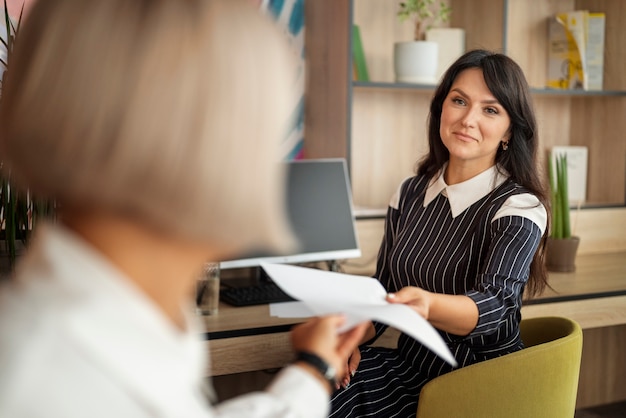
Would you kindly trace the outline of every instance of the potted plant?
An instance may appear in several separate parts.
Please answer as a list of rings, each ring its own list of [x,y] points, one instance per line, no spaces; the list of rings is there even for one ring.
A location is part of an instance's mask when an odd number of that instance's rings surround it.
[[[578,246],[580,241],[579,237],[572,236],[570,221],[570,211],[568,191],[567,154],[556,155],[554,162],[552,158],[549,159],[549,169],[551,194],[552,214],[552,223],[551,232],[547,242],[546,265],[548,270],[558,272],[570,272],[575,270],[575,259]]]
[[[3,256],[0,265],[0,273],[6,273],[12,269],[21,246],[25,245],[39,217],[54,216],[54,202],[36,199],[28,193],[20,192],[18,188],[11,185],[11,175],[3,167],[2,161],[0,159],[0,238],[4,240]],[[0,48],[4,49],[5,54],[0,55],[0,69],[2,73],[0,79],[0,97],[8,65],[13,50],[13,46],[21,24],[24,5],[16,23],[10,18],[6,0],[4,0],[4,13],[2,17],[6,32],[0,34]]]
[[[394,47],[394,66],[397,82],[404,82],[426,84],[433,84],[437,83],[438,60],[439,48],[437,42],[425,40],[426,36],[426,31],[436,23],[449,21],[451,10],[442,0],[436,7],[435,0],[408,0],[400,3],[400,8],[397,15],[401,22],[412,19],[414,26],[414,40],[406,42],[395,42]]]

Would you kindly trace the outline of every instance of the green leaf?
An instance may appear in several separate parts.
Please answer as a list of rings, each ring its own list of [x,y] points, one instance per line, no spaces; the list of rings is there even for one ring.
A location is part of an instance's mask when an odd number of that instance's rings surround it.
[[[570,214],[568,190],[567,155],[563,154],[554,156],[555,163],[551,157],[549,161],[550,190],[552,201],[552,230],[551,235],[553,239],[571,238]]]
[[[559,188],[561,197],[562,213],[563,221],[562,219],[563,227],[563,238],[567,238],[571,237],[570,216],[569,202],[568,185],[568,178],[567,155],[563,154],[561,157],[560,183]]]
[[[446,3],[442,1],[435,7],[435,0],[408,0],[399,3],[400,8],[397,14],[399,21],[403,22],[412,17],[414,21],[415,29],[415,39],[423,39],[423,32],[424,28],[428,29],[438,22],[446,22],[450,19],[451,9]]]

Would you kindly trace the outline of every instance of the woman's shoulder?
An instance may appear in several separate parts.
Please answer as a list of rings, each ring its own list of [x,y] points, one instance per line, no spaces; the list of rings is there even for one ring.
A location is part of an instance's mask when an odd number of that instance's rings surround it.
[[[400,182],[396,190],[392,196],[390,200],[389,206],[397,210],[400,206],[401,202],[405,200],[407,196],[410,196],[418,193],[426,187],[428,182],[426,177],[417,175],[407,177]]]
[[[517,184],[514,190],[515,192],[509,195],[491,220],[493,221],[500,218],[511,216],[519,216],[527,219],[534,223],[541,229],[542,233],[545,231],[547,224],[547,211],[545,207],[538,198],[537,196],[529,192]]]

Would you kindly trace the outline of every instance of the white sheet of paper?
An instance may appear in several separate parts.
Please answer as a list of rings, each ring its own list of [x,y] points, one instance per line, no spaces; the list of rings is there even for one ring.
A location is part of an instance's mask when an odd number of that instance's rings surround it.
[[[311,317],[317,315],[313,311],[306,306],[303,302],[297,301],[290,302],[272,303],[269,305],[270,311],[270,315],[275,317],[292,318],[306,318]]]
[[[426,346],[450,364],[457,366],[455,359],[439,333],[422,317],[406,305],[388,303],[385,299],[386,291],[377,279],[288,265],[261,263],[262,268],[284,292],[301,302],[274,304],[270,305],[270,312],[273,316],[286,317],[303,317],[336,313],[343,313],[347,319],[344,329],[348,329],[361,322],[368,320],[374,320],[391,326],[411,336]],[[307,308],[311,314],[307,316]]]

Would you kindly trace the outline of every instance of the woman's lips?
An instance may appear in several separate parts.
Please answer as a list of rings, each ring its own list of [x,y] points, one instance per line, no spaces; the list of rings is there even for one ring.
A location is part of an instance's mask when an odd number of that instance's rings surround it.
[[[456,137],[462,141],[467,142],[472,142],[477,140],[471,136],[461,132],[453,132],[453,133]]]

